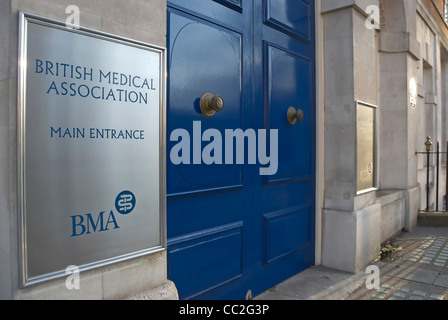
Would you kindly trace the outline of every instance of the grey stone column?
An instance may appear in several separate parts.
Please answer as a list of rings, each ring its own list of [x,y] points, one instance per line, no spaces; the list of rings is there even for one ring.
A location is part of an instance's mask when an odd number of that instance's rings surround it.
[[[405,229],[410,230],[416,226],[418,209],[420,205],[420,188],[417,181],[417,157],[415,152],[421,150],[424,146],[417,146],[418,136],[418,113],[415,107],[411,106],[409,85],[412,78],[418,81],[418,63],[420,52],[420,45],[416,38],[416,1],[396,1],[384,0],[384,18],[385,22],[380,35],[380,57],[381,103],[380,169],[380,186],[382,190],[403,190],[406,205],[405,214]]]
[[[411,78],[417,76],[417,63],[419,52],[419,44],[416,40],[416,2],[412,0],[381,0],[384,17],[381,32],[366,26],[370,11],[365,10],[372,5],[380,8],[380,1],[348,0],[322,0],[324,61],[325,107],[325,137],[324,194],[322,233],[322,265],[350,272],[361,272],[378,255],[381,243],[390,233],[398,231],[404,226],[409,229],[415,225],[419,200],[419,188],[417,183],[416,134],[417,117],[409,103],[409,83]],[[376,159],[378,187],[382,192],[373,191],[357,195],[356,100],[378,106],[377,115],[377,135],[378,147]],[[388,221],[398,222],[398,228],[389,230]],[[394,193],[392,197],[376,197],[389,192]]]
[[[322,8],[324,31],[324,41],[325,125],[325,165],[324,202],[322,232],[322,265],[350,272],[359,272],[376,257],[379,251],[380,242],[381,206],[376,200],[376,192],[372,191],[361,195],[357,195],[356,100],[379,106],[379,93],[378,74],[379,66],[377,42],[377,31],[366,26],[368,15],[365,10],[370,4],[379,7],[379,1],[348,1],[322,0]]]

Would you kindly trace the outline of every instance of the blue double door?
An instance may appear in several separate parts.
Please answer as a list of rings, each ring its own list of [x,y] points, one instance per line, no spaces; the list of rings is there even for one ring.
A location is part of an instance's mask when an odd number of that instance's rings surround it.
[[[245,299],[249,291],[254,296],[313,265],[315,260],[315,77],[314,0],[168,0],[168,46],[167,179],[167,208],[168,276],[176,285],[181,299]],[[254,150],[253,135],[244,139],[244,158],[239,158],[236,137],[233,142],[233,152],[229,155],[225,146],[226,130],[238,130],[255,133],[256,144]],[[206,116],[201,109],[201,98],[205,92],[222,98],[222,111]],[[266,140],[266,150],[260,150],[259,141]],[[260,174],[260,168],[269,168],[268,174]],[[215,101],[208,104],[211,109],[216,105]],[[288,116],[288,110],[299,111]],[[270,157],[269,164],[263,155]]]

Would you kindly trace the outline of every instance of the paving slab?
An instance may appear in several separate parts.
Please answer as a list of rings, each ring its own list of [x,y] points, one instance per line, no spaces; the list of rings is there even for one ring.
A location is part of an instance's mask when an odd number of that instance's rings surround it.
[[[375,289],[368,289],[366,285],[368,274],[364,273],[352,274],[320,266],[313,267],[291,278],[268,291],[256,297],[255,300],[448,300],[448,227],[419,226],[411,232],[401,234],[390,241],[391,246],[396,249],[391,253],[379,255],[372,265],[379,267],[379,287]]]
[[[254,298],[254,300],[342,300],[347,297],[360,285],[365,282],[366,274],[359,274],[355,275],[351,273],[344,272],[321,266],[314,266],[276,286]]]
[[[435,285],[442,287],[448,288],[448,275],[445,275],[439,274],[434,282],[434,286]]]
[[[448,300],[448,292],[446,288],[435,285],[418,282],[401,278],[386,276],[381,276],[380,289],[368,289],[364,286],[361,286],[346,298],[345,300]]]
[[[398,264],[392,264],[380,262],[374,262],[373,264],[378,266],[380,271],[380,275],[388,275],[394,277],[427,284],[433,284],[439,275],[439,273],[435,271],[420,268],[413,266],[413,267],[397,265]]]

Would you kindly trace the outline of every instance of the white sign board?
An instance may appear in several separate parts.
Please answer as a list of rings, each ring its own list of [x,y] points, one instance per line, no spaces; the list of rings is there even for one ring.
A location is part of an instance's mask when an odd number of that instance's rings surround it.
[[[83,270],[163,250],[165,246],[164,222],[165,206],[164,179],[165,156],[164,145],[165,49],[88,29],[67,29],[63,23],[20,12],[19,93],[19,199],[21,230],[22,284],[27,285],[65,275],[66,266],[75,265]]]

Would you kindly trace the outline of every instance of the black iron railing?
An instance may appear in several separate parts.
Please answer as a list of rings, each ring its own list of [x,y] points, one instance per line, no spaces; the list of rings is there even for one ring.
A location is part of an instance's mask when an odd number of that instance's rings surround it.
[[[441,181],[440,172],[441,163],[440,161],[440,157],[443,153],[447,155],[447,164],[448,162],[448,143],[447,141],[446,151],[442,152],[440,150],[440,145],[437,141],[435,153],[432,149],[433,144],[431,140],[431,137],[427,137],[427,141],[425,142],[426,150],[425,152],[417,152],[417,154],[426,154],[426,161],[427,165],[426,172],[426,212],[448,212],[448,195],[445,195],[444,200],[444,209],[439,211],[439,197],[440,179]],[[436,162],[435,171],[436,169],[435,178],[435,188],[436,186],[435,195],[435,205],[433,210],[430,210],[430,194],[431,188],[430,181],[431,155],[436,156]],[[448,165],[446,169],[445,179],[445,183],[446,191],[448,188]]]

